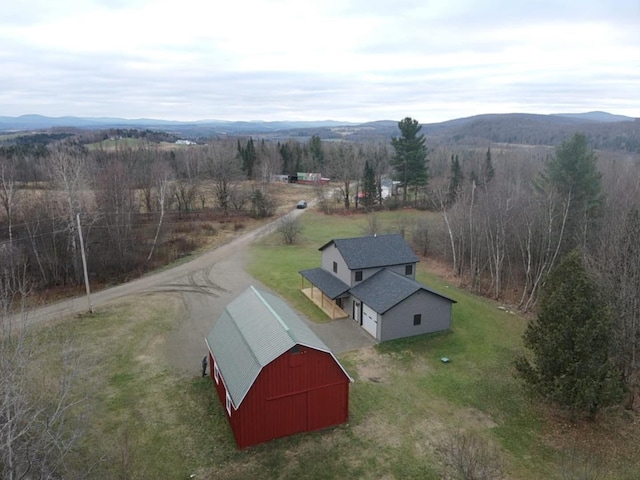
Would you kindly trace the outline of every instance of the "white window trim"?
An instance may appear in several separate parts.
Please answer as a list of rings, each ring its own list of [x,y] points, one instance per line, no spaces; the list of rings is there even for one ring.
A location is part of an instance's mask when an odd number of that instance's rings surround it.
[[[219,383],[219,370],[216,361],[214,360],[213,364],[214,378],[216,385],[220,384]]]
[[[230,396],[228,392],[226,392],[226,409],[227,411],[229,416],[231,416],[231,400]]]

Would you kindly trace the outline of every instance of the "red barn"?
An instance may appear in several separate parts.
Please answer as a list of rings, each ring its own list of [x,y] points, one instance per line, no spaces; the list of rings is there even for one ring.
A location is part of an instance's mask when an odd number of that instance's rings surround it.
[[[348,397],[351,378],[329,349],[307,326],[284,301],[273,295],[250,287],[227,306],[225,311],[206,338],[209,354],[210,373],[220,400],[224,407],[238,447],[242,448],[297,433],[321,429],[346,422],[348,418]]]

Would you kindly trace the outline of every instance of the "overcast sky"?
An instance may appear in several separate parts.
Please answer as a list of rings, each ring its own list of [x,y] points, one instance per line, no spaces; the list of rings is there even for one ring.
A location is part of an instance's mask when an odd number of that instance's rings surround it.
[[[319,120],[364,121],[412,117],[426,123],[486,113],[526,112],[531,113],[585,112],[597,109],[640,118],[640,0],[555,0],[551,1],[489,0],[292,0],[9,0],[3,2],[0,17],[0,116],[31,114],[188,120],[207,119],[240,120]]]

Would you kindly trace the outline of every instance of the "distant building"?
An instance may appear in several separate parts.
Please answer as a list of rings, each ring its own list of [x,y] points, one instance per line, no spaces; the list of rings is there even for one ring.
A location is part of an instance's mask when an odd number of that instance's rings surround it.
[[[196,142],[189,140],[184,139],[180,139],[176,141],[175,144],[180,145],[196,145]]]
[[[271,182],[274,183],[288,183],[289,181],[289,175],[271,175]]]
[[[320,173],[315,173],[297,172],[296,179],[295,183],[304,184],[319,184],[324,185],[329,183],[330,179],[322,176]]]

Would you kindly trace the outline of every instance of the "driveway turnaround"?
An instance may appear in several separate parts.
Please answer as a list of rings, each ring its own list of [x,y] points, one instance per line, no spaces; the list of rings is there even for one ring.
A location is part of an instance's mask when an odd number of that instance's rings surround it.
[[[108,303],[127,297],[162,294],[179,295],[183,300],[185,307],[165,343],[168,364],[179,371],[192,372],[196,375],[201,374],[201,361],[206,352],[204,338],[224,310],[227,304],[251,285],[267,289],[245,271],[248,249],[251,242],[277,229],[278,219],[207,252],[188,262],[130,282],[91,294],[91,302],[95,311]],[[317,324],[300,315],[333,352],[337,354],[375,344],[374,340],[351,319],[342,319],[323,324]],[[89,304],[86,296],[66,300],[30,311],[25,319],[17,318],[12,321],[31,325],[70,315],[89,312]],[[290,214],[298,216],[306,210],[295,210]]]

